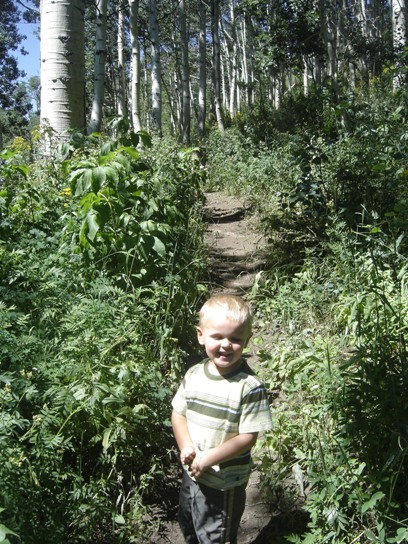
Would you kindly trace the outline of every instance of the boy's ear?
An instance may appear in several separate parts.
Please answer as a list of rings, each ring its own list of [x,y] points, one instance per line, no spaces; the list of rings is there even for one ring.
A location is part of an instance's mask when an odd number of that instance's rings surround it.
[[[201,328],[200,327],[196,327],[197,333],[197,338],[200,345],[204,345],[205,342],[204,341],[203,332]]]

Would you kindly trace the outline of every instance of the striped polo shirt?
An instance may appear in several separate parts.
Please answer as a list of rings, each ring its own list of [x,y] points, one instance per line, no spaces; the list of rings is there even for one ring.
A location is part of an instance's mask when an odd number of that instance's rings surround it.
[[[265,388],[244,360],[241,365],[229,374],[221,376],[210,374],[208,358],[188,370],[172,402],[175,411],[186,417],[190,436],[199,451],[205,451],[221,444],[239,434],[267,431],[272,428],[271,414]],[[199,482],[216,489],[226,490],[247,483],[250,475],[252,465],[250,451],[219,465],[215,465],[200,475]]]

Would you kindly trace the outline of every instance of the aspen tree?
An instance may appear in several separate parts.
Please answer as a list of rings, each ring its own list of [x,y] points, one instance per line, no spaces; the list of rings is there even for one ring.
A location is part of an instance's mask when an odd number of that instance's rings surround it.
[[[49,127],[59,135],[69,129],[85,130],[85,73],[84,50],[84,16],[85,6],[83,0],[41,0],[41,124],[44,128]]]
[[[96,44],[94,58],[94,92],[91,112],[88,133],[99,132],[101,129],[103,113],[103,109],[105,90],[105,74],[106,68],[107,46],[106,42],[107,36],[107,0],[97,0],[96,5]]]

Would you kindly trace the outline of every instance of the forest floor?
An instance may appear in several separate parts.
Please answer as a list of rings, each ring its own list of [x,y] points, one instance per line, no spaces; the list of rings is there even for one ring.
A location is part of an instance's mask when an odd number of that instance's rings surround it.
[[[256,275],[265,266],[265,255],[266,241],[255,227],[250,214],[250,204],[244,199],[216,192],[206,194],[205,215],[207,224],[205,243],[208,253],[208,269],[210,289],[211,293],[225,292],[244,296],[253,285]],[[302,512],[296,509],[285,515],[275,506],[268,501],[261,489],[260,482],[261,475],[256,468],[256,456],[254,456],[255,467],[247,487],[246,509],[242,518],[239,533],[238,544],[280,544],[286,541],[283,536],[296,532],[296,528],[304,524]],[[164,531],[150,541],[155,544],[185,544],[177,522],[177,505],[175,505],[164,524]],[[247,358],[249,365],[256,370],[257,360],[256,347],[250,344]],[[268,331],[257,331],[261,334]]]

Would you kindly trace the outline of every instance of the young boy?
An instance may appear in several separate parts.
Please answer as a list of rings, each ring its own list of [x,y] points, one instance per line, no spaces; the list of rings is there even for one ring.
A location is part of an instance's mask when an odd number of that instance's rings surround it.
[[[251,449],[257,439],[259,432],[270,430],[272,426],[270,411],[265,389],[248,365],[241,356],[252,334],[252,313],[249,305],[242,298],[232,295],[216,295],[209,299],[200,310],[197,331],[198,341],[205,348],[208,358],[188,370],[173,400],[172,422],[174,435],[180,451],[180,458],[184,469],[180,493],[179,523],[187,544],[233,544],[237,542],[237,531],[245,506],[245,490],[251,471]]]

